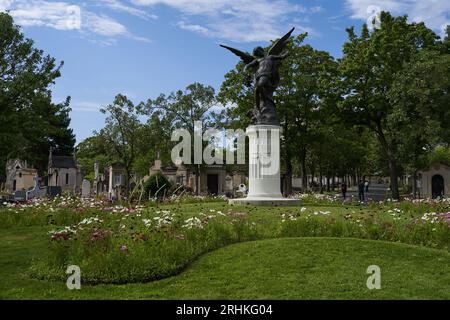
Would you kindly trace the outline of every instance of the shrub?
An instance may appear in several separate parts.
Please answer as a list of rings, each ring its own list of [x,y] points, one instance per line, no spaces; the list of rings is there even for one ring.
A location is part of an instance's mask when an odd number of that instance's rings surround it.
[[[157,173],[153,175],[145,182],[144,187],[144,192],[147,197],[147,198],[154,197],[162,198],[164,196],[168,196],[168,191],[169,191],[171,187],[171,183],[170,182],[161,172],[157,172]]]

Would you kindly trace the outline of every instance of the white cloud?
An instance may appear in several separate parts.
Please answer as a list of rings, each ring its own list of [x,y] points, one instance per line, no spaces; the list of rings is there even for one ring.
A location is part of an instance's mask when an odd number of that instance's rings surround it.
[[[293,21],[292,16],[314,14],[319,12],[323,9],[319,6],[308,8],[301,5],[291,3],[287,0],[261,0],[257,1],[249,0],[233,0],[235,1],[224,0],[132,0],[133,4],[145,6],[166,5],[179,11],[182,15],[178,24],[180,28],[216,38],[242,42],[265,41],[277,38],[285,33],[291,26],[296,26],[299,31],[309,31],[314,33],[312,29],[299,25]]]
[[[100,5],[103,5],[115,11],[127,13],[146,20],[153,19],[157,19],[158,17],[143,10],[139,9],[136,8],[126,4],[118,0],[96,0],[93,2],[100,2]]]
[[[366,20],[374,13],[370,13],[369,6],[374,6],[378,7],[383,11],[389,11],[394,14],[399,15],[407,14],[410,20],[416,22],[425,22],[427,26],[438,32],[442,32],[444,26],[450,24],[450,1],[446,0],[366,0],[346,0],[346,4],[352,13],[352,18]]]
[[[103,45],[111,45],[116,43],[116,37],[124,37],[138,41],[145,42],[151,42],[146,38],[133,35],[124,25],[113,19],[105,15],[95,13],[77,5],[66,2],[53,2],[41,0],[0,0],[0,11],[4,11],[9,10],[10,14],[14,17],[16,23],[22,26],[48,27],[60,30],[78,30],[87,36],[88,40]],[[113,5],[121,5],[116,1],[108,1]],[[99,36],[105,38],[98,38]],[[119,6],[123,11],[123,8]]]
[[[9,9],[11,15],[15,18],[15,22],[23,26],[44,26],[54,28],[60,30],[67,30],[80,29],[80,7],[61,2],[31,1],[10,1]]]
[[[210,31],[206,28],[202,26],[195,24],[191,24],[187,23],[184,21],[180,21],[178,24],[178,26],[182,29],[199,33],[208,34]]]
[[[75,102],[71,104],[72,111],[75,112],[99,112],[101,107],[105,105],[107,104],[105,104],[96,102],[86,101],[83,101],[79,102]]]
[[[0,0],[0,12],[1,12],[5,11],[9,9],[12,3],[12,0]]]
[[[118,22],[106,16],[101,16],[90,12],[83,15],[83,25],[87,28],[92,32],[104,36],[109,37],[113,37],[117,36],[126,35],[128,32],[126,27]]]

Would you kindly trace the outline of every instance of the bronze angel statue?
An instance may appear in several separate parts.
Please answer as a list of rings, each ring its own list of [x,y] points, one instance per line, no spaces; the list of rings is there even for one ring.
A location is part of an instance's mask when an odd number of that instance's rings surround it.
[[[249,69],[255,68],[254,81],[254,91],[255,107],[250,113],[253,124],[278,125],[279,123],[273,98],[273,94],[279,84],[280,79],[279,70],[281,63],[287,56],[287,54],[281,54],[288,42],[291,35],[295,28],[292,28],[289,32],[276,42],[266,54],[262,47],[256,47],[253,52],[253,55],[227,46],[221,45],[221,47],[226,48],[241,58],[246,65],[243,72],[245,72]]]

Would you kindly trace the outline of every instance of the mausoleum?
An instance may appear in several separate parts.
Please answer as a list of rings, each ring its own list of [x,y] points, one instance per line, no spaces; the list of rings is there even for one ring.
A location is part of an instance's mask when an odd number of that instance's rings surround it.
[[[30,188],[34,187],[35,183],[34,179],[38,174],[36,169],[29,167],[27,161],[23,161],[19,159],[14,159],[8,161],[6,165],[6,176],[5,189],[10,192],[21,191],[25,191],[30,189]]]
[[[53,151],[51,147],[49,155],[48,174],[48,187],[61,187],[62,191],[67,191],[75,193],[79,192],[81,187],[82,179],[81,167],[77,165],[75,151],[73,156],[59,156],[53,155]]]
[[[419,175],[419,184],[420,196],[424,198],[435,198],[444,196],[445,197],[450,197],[450,165],[443,163],[436,163],[431,165],[428,169],[420,172]]]
[[[241,184],[245,183],[246,178],[244,173],[240,171],[227,172],[226,165],[208,165],[201,168],[199,180],[199,189],[201,194],[220,195],[226,195],[230,197],[234,197],[234,192],[238,187]],[[158,158],[148,172],[150,176],[160,172],[173,184],[185,185],[195,190],[196,181],[195,170],[187,167],[182,164],[165,166],[162,163]]]

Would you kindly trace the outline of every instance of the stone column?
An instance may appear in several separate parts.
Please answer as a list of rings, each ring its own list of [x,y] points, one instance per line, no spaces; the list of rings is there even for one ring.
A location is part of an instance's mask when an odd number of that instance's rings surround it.
[[[248,198],[282,198],[280,180],[280,141],[281,127],[272,125],[255,125],[247,128],[246,132],[249,138],[249,183]]]
[[[283,198],[281,191],[280,166],[280,145],[281,127],[274,125],[254,125],[247,128],[246,132],[249,139],[249,182],[247,198],[230,199],[228,203],[239,205],[295,206],[299,205],[301,200]]]

